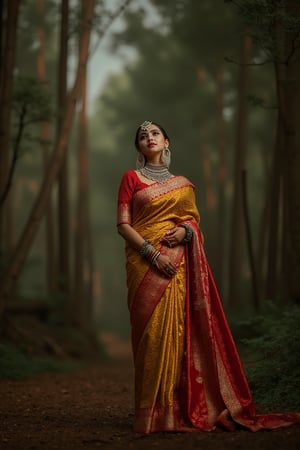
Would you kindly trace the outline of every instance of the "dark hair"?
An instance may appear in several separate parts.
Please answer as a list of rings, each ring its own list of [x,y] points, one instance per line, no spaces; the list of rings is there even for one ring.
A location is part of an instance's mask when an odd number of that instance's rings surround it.
[[[167,134],[167,133],[164,128],[157,123],[155,122],[151,122],[152,125],[156,125],[159,128],[163,135],[165,139],[168,139],[170,143],[170,139]],[[141,128],[141,126],[139,126],[136,132],[135,139],[135,146],[138,150],[138,140],[139,132]]]

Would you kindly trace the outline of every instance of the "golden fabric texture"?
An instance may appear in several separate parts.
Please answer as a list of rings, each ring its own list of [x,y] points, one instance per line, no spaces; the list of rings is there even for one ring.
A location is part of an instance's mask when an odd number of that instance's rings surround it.
[[[182,244],[171,249],[161,245],[160,240],[174,226],[186,220],[199,221],[199,213],[195,207],[194,188],[192,184],[183,177],[175,177],[167,183],[151,185],[135,194],[133,205],[132,225],[137,232],[147,239],[164,254],[169,254],[172,259],[178,263],[179,269],[176,275],[171,279],[167,279],[160,272],[153,268],[134,250],[130,246],[126,246],[128,304],[131,315],[135,369],[135,402],[137,414],[136,421],[137,427],[140,420],[143,428],[149,427],[146,421],[151,421],[152,409],[157,416],[160,410],[164,428],[169,420],[171,430],[174,424],[173,409],[177,410],[177,392],[182,371],[185,343],[186,266],[184,254],[185,248]]]
[[[147,325],[141,340],[135,360],[136,375],[138,382],[135,394],[137,405],[142,408],[149,408],[155,406],[162,406],[173,405],[173,392],[178,387],[182,368],[182,362],[184,347],[184,340],[185,336],[184,329],[185,294],[186,290],[185,281],[185,262],[183,259],[180,269],[168,286],[158,305],[155,309]]]

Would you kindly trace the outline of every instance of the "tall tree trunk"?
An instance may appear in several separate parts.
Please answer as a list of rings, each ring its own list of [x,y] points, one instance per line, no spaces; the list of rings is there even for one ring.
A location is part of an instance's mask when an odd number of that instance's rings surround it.
[[[286,71],[286,77],[282,87],[283,99],[284,105],[282,105],[285,110],[287,120],[284,124],[284,166],[284,191],[286,195],[284,199],[284,207],[286,211],[286,220],[284,223],[284,235],[286,236],[285,257],[284,261],[286,285],[288,288],[288,296],[290,301],[296,302],[300,303],[300,286],[299,282],[300,276],[300,179],[299,175],[300,171],[300,131],[299,127],[300,107],[300,35],[294,33],[293,39],[287,32],[286,37],[286,54],[287,58]],[[296,0],[287,0],[287,12],[290,16],[299,20],[300,16],[300,3]]]
[[[243,235],[242,194],[241,184],[242,182],[242,171],[245,165],[247,142],[247,97],[249,81],[249,69],[248,64],[250,63],[251,51],[251,37],[247,34],[248,30],[246,29],[242,42],[238,86],[238,93],[236,113],[236,138],[234,164],[234,183],[231,222],[230,241],[229,268],[229,285],[228,304],[230,308],[237,308],[238,305],[241,305],[241,284],[243,261],[243,250],[244,244]]]
[[[91,0],[88,2],[81,0],[81,7],[82,8],[81,31],[78,61],[76,75],[73,87],[66,101],[65,113],[61,128],[60,134],[49,162],[47,174],[43,181],[37,198],[34,204],[18,244],[12,257],[1,280],[0,297],[0,323],[3,321],[4,313],[13,285],[23,266],[24,262],[40,224],[42,218],[45,213],[53,185],[61,169],[65,157],[66,145],[69,139],[77,102],[81,97],[82,82],[88,57],[90,38],[91,26],[94,10],[94,6],[95,0]]]
[[[3,41],[4,33],[3,35],[4,25],[4,13],[5,9],[4,0],[0,0],[0,87],[2,86],[3,70]]]
[[[207,132],[204,126],[201,123],[199,135],[200,137],[201,156],[203,172],[203,181],[205,198],[204,207],[202,210],[203,216],[205,216],[205,241],[206,251],[213,271],[215,271],[215,267],[218,256],[217,250],[214,241],[215,230],[214,217],[215,197],[213,189],[213,185],[211,161],[211,152],[207,140]]]
[[[279,57],[274,66],[275,72],[277,91],[279,121],[278,126],[279,146],[281,154],[280,161],[280,167],[282,184],[281,188],[282,202],[280,206],[281,214],[281,258],[278,258],[277,264],[283,276],[282,294],[288,301],[300,302],[300,288],[299,284],[300,272],[300,184],[299,176],[300,170],[300,135],[298,126],[300,109],[300,38],[295,31],[285,31],[279,21],[276,26],[276,40]],[[300,18],[300,5],[298,1],[288,0],[284,13],[292,17]],[[280,63],[284,60],[285,64]]]
[[[69,205],[69,192],[68,161],[68,153],[67,148],[64,151],[64,159],[59,176],[58,193],[58,262],[57,266],[58,270],[58,292],[64,297],[67,304],[66,309],[69,309],[68,304],[70,301],[70,261],[69,262],[70,248]],[[58,121],[57,130],[57,136],[59,136],[62,123],[62,119],[65,108],[67,92],[67,70],[68,48],[68,28],[69,6],[69,0],[62,0],[61,7],[61,21],[60,44],[60,50],[58,74],[58,108],[60,116]],[[67,146],[67,142],[64,144]]]
[[[76,218],[75,241],[75,259],[74,282],[74,298],[75,302],[74,307],[75,318],[75,323],[81,327],[82,329],[87,328],[87,317],[85,291],[85,279],[84,275],[85,261],[86,235],[85,203],[87,199],[86,197],[87,179],[87,135],[86,112],[86,72],[83,78],[81,107],[79,119],[79,136],[78,143],[77,166],[77,205]]]
[[[50,194],[49,200],[45,216],[45,248],[46,258],[45,277],[47,284],[47,290],[48,294],[54,294],[55,290],[55,262],[54,255],[55,251],[54,242],[53,212],[52,195]],[[41,24],[37,30],[39,46],[37,54],[37,71],[38,79],[42,82],[46,81],[45,47],[45,32],[44,28]],[[47,168],[49,157],[48,150],[50,139],[50,132],[49,123],[45,122],[41,124],[40,132],[43,148],[43,160],[44,176],[46,176]],[[36,5],[38,16],[42,22],[45,12],[45,0],[36,0]]]
[[[215,274],[218,288],[223,299],[224,293],[224,274],[225,252],[225,234],[226,226],[225,201],[226,179],[226,137],[224,115],[224,54],[221,50],[218,55],[218,63],[216,77],[217,100],[216,111],[216,127],[218,156],[218,187],[217,210],[217,223],[216,238],[217,242],[216,246],[218,251],[218,258],[216,259]]]
[[[94,330],[94,316],[96,311],[94,306],[95,290],[95,268],[93,246],[92,232],[90,216],[90,201],[88,185],[86,192],[87,192],[85,206],[85,216],[86,250],[86,290],[87,310],[88,324],[91,330]]]
[[[93,278],[93,270],[92,247],[89,222],[88,193],[88,144],[87,121],[86,107],[87,95],[87,79],[86,74],[83,80],[81,110],[80,109],[79,126],[78,153],[77,206],[75,240],[75,267],[74,280],[75,322],[80,328],[86,331],[92,331],[93,327],[93,307],[92,303],[93,295],[92,290]]]
[[[252,287],[253,297],[252,295],[254,310],[259,313],[260,305],[260,296],[258,287],[257,276],[257,272],[254,255],[252,234],[250,217],[248,204],[247,183],[246,172],[245,168],[242,172],[242,191],[243,201],[244,219],[246,231],[247,248],[248,252],[249,263],[251,271],[252,283]]]
[[[9,170],[10,156],[11,124],[12,95],[13,87],[13,75],[15,60],[17,33],[18,20],[20,0],[12,0],[7,2],[6,21],[4,45],[3,58],[1,61],[1,75],[0,98],[0,199],[5,190]],[[4,201],[0,206],[0,259],[4,250],[4,238],[5,228],[7,224],[9,208],[5,208]]]
[[[215,245],[211,244],[214,242],[214,223],[213,216],[215,204],[215,197],[213,187],[211,159],[211,153],[207,139],[207,130],[204,125],[205,121],[200,118],[199,131],[200,152],[202,167],[203,178],[204,194],[205,201],[202,210],[202,212],[205,217],[205,233],[206,249],[213,271],[215,271],[216,251]],[[205,86],[206,78],[206,70],[202,67],[198,67],[198,78],[200,86]]]
[[[280,211],[281,197],[280,193],[281,189],[280,188],[282,177],[281,178],[282,156],[282,129],[280,117],[278,113],[276,136],[272,161],[270,177],[270,186],[268,194],[269,198],[268,223],[267,250],[267,266],[265,292],[265,298],[275,300],[279,286],[279,278],[280,274],[278,268],[278,263],[280,259],[280,247],[279,245],[280,237],[279,233],[281,216]]]

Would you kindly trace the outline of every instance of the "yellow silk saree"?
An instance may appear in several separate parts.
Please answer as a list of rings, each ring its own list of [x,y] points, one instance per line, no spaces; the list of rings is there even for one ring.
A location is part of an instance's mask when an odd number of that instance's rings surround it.
[[[126,262],[128,297],[128,306],[130,313],[135,374],[135,407],[134,430],[141,433],[160,431],[210,431],[218,428],[232,430],[241,425],[255,431],[261,428],[274,428],[300,421],[300,415],[295,413],[257,416],[245,375],[223,311],[217,290],[204,253],[202,234],[199,228],[199,215],[195,200],[194,187],[186,178],[178,176],[161,183],[155,183],[132,192],[131,201],[119,194],[118,223],[129,223],[144,239],[148,239],[163,254],[167,254],[180,267],[174,278],[167,278],[140,256],[136,250],[126,244]],[[193,228],[193,238],[190,243],[172,248],[161,245],[161,239],[172,228],[181,223],[186,223]],[[120,187],[120,193],[127,182],[124,178]]]

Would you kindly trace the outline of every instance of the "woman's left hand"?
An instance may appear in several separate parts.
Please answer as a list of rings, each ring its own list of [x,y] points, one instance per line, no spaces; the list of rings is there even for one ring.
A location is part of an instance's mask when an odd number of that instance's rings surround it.
[[[186,230],[182,227],[174,227],[166,233],[166,235],[161,239],[161,243],[168,246],[170,248],[180,244],[182,242],[186,235]]]

